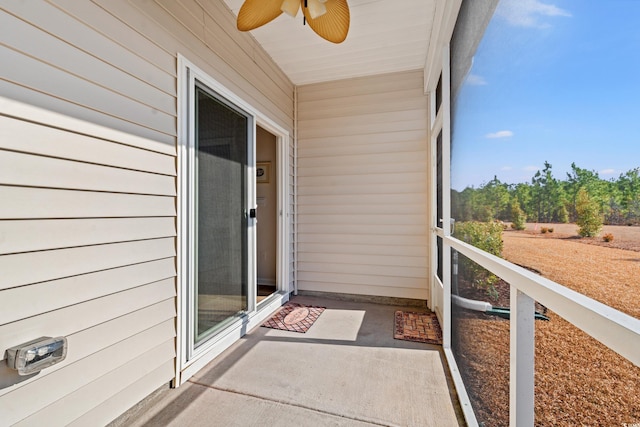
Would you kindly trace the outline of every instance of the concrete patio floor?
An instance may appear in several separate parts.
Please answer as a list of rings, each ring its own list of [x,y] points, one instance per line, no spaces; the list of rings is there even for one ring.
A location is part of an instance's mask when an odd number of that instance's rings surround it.
[[[395,310],[427,311],[423,308],[409,307],[300,295],[291,299],[295,303],[328,307],[305,334],[257,327],[179,388],[162,390],[118,420],[113,425],[144,426],[386,426],[458,426],[464,424],[441,347],[393,339]]]

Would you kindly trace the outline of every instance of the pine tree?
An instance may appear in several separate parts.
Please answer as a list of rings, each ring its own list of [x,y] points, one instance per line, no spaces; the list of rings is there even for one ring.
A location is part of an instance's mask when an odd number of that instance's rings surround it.
[[[511,204],[511,212],[512,228],[519,230],[524,230],[525,228],[526,215],[520,207],[519,201],[516,199],[514,199]]]
[[[576,201],[576,208],[577,218],[576,223],[579,227],[579,234],[583,237],[594,237],[600,232],[603,223],[603,219],[599,209],[598,203],[592,199],[588,193],[584,188],[580,188],[577,194]]]

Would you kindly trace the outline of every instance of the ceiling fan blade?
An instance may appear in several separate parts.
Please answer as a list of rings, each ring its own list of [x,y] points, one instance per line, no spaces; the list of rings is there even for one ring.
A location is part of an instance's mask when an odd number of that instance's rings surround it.
[[[238,12],[237,21],[237,28],[241,31],[249,31],[259,27],[271,21],[277,17],[282,13],[281,7],[283,3],[283,0],[246,0]]]
[[[295,18],[301,6],[301,4],[299,0],[284,0],[281,7],[281,10],[286,13],[290,16]]]
[[[326,9],[326,13],[314,19],[311,18],[308,8],[303,7],[303,12],[310,27],[321,37],[333,43],[340,43],[346,39],[349,30],[350,20],[350,14],[348,5],[346,0],[327,0],[325,4]]]

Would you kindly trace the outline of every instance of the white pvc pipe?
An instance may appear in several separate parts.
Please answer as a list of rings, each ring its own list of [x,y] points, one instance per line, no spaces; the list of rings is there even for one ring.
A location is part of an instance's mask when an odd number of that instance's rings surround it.
[[[476,311],[485,312],[490,310],[493,308],[491,304],[483,301],[473,300],[465,298],[455,295],[451,295],[452,301],[455,305],[463,308],[472,310]]]

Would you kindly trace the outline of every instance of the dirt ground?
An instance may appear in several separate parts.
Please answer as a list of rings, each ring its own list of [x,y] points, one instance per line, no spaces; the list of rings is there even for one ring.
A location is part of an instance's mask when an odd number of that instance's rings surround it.
[[[538,234],[543,237],[550,238],[557,238],[572,239],[579,243],[592,244],[606,247],[630,250],[640,252],[640,226],[613,226],[605,225],[597,237],[589,238],[581,238],[578,234],[579,227],[574,224],[543,224],[527,223],[525,231],[534,234]],[[611,234],[615,239],[611,242],[606,242],[601,238],[606,234]],[[543,234],[540,232],[543,227],[549,228],[553,228],[553,233],[549,233]]]
[[[535,384],[536,390],[535,413],[537,426],[619,426],[640,423],[640,369],[604,346],[552,312],[547,311],[550,321],[536,321],[536,363]],[[607,227],[603,232],[614,234],[614,242],[627,248],[623,249],[593,239],[588,243],[583,239],[577,239],[577,227],[573,225],[543,224],[554,229],[554,233],[541,234],[531,223],[525,231],[507,231],[503,234],[505,259],[536,271],[548,278],[635,317],[640,317],[640,227]],[[460,311],[454,311],[454,327],[463,333],[453,337],[458,356],[479,421],[488,426],[508,426],[509,324],[506,320]],[[497,302],[488,297],[483,298],[496,306],[508,302],[509,285],[501,281],[497,286],[499,297]],[[461,292],[477,293],[466,288],[462,284]],[[478,295],[467,295],[477,299]]]

